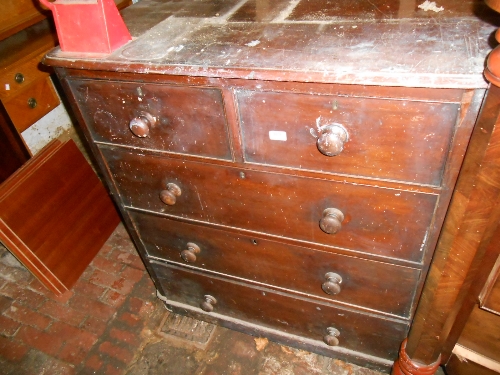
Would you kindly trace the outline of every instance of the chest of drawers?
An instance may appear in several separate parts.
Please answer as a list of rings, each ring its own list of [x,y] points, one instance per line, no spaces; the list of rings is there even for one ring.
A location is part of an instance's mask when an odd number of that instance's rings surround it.
[[[450,1],[445,15],[431,14],[403,2],[387,1],[380,8],[345,2],[335,11],[331,5],[303,1],[259,2],[159,2],[144,0],[123,12],[135,40],[107,57],[77,56],[55,51],[45,59],[56,68],[135,243],[162,298],[174,311],[316,352],[381,369],[390,367],[410,326],[474,123],[487,86],[481,74],[492,26],[473,17],[470,11],[480,5],[472,0],[459,6]]]

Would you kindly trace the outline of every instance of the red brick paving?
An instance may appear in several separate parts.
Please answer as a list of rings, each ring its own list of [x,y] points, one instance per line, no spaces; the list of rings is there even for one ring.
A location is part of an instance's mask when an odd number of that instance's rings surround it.
[[[23,370],[18,373],[38,373],[40,368],[51,369],[58,374],[124,374],[128,366],[133,360],[143,338],[140,334],[147,325],[147,320],[157,306],[162,306],[154,297],[155,289],[143,265],[121,223],[73,288],[61,296],[57,296],[48,290],[25,269],[14,261],[2,261],[12,256],[0,246],[0,367]],[[13,370],[8,374],[15,374],[17,370]]]

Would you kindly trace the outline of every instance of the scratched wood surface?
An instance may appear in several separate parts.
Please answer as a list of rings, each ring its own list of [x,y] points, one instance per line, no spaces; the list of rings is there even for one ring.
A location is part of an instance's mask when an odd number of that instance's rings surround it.
[[[111,68],[122,71],[168,73],[223,77],[349,83],[392,86],[478,88],[488,86],[482,75],[485,57],[492,47],[492,35],[500,20],[479,0],[454,1],[440,0],[435,9],[426,10],[419,8],[423,1],[407,0],[363,0],[359,1],[279,0],[173,1],[143,0],[124,11],[124,18],[135,40],[108,56],[79,55],[76,63],[74,54],[54,51],[49,59],[56,57],[62,59],[56,65],[95,69]]]

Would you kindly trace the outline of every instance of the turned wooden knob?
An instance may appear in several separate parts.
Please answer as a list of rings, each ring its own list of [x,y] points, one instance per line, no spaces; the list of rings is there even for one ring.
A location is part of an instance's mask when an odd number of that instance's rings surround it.
[[[196,254],[200,253],[200,249],[199,246],[194,243],[189,242],[188,244],[187,242],[187,249],[186,249],[181,252],[181,257],[184,261],[188,263],[192,263],[196,261],[197,257],[196,258]]]
[[[329,272],[325,274],[325,276],[326,281],[322,284],[322,288],[325,293],[329,295],[335,295],[339,293],[340,293],[341,289],[340,285],[342,282],[342,277],[336,273],[330,272]]]
[[[327,333],[328,334],[323,337],[323,341],[329,346],[337,346],[339,345],[339,341],[338,337],[340,336],[340,332],[335,328],[331,327],[327,327]]]
[[[176,202],[176,197],[180,196],[182,192],[179,186],[173,183],[168,183],[167,185],[167,189],[161,191],[160,194],[160,198],[163,203],[167,205],[174,205]]]
[[[331,124],[333,125],[326,126],[321,129],[321,132],[317,140],[317,147],[319,151],[323,154],[327,156],[334,156],[338,155],[343,151],[344,145],[348,140],[348,134],[345,128],[338,124]]]
[[[321,230],[328,234],[335,234],[340,230],[342,221],[344,220],[344,216],[342,212],[335,208],[328,208],[323,211],[323,216],[320,221],[320,226]]]
[[[205,295],[204,297],[204,301],[200,304],[200,308],[204,311],[207,312],[212,312],[214,308],[214,306],[217,302],[217,301],[214,297],[209,295]]]
[[[149,136],[150,128],[154,126],[156,122],[155,118],[148,113],[144,112],[133,118],[129,123],[129,127],[132,133],[137,137],[143,138]]]

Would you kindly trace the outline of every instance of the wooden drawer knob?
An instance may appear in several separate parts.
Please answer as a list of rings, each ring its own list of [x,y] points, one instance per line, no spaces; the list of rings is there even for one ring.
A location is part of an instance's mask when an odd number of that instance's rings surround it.
[[[200,304],[200,308],[204,311],[207,312],[212,312],[214,308],[214,306],[217,302],[217,301],[214,297],[209,295],[205,295],[204,297],[204,301]]]
[[[189,242],[188,244],[187,242],[187,249],[183,250],[181,253],[181,257],[184,261],[188,263],[192,263],[196,261],[197,259],[196,254],[200,253],[200,249],[199,246],[194,243]]]
[[[320,226],[321,230],[328,234],[335,234],[340,230],[342,221],[344,220],[344,216],[342,212],[335,208],[328,208],[323,211],[323,216],[320,221]]]
[[[160,198],[163,203],[167,205],[174,205],[176,202],[176,198],[180,196],[182,192],[179,186],[173,183],[168,183],[167,185],[167,189],[161,191],[160,194]]]
[[[129,126],[130,130],[136,137],[143,138],[149,136],[150,128],[155,125],[156,121],[154,117],[148,113],[143,112],[138,115],[140,116],[135,117],[130,121]]]
[[[326,126],[321,129],[321,132],[317,140],[317,147],[319,151],[323,154],[327,156],[334,156],[338,155],[343,151],[344,145],[348,140],[348,135],[347,131],[344,127],[339,124],[331,124],[333,125]]]
[[[335,328],[331,327],[327,327],[327,333],[328,334],[323,337],[323,341],[329,346],[337,346],[339,345],[339,341],[338,337],[340,336],[340,332]]]
[[[326,281],[322,284],[322,288],[325,293],[329,295],[335,295],[340,293],[341,289],[340,285],[342,282],[342,277],[336,273],[330,272],[329,272],[325,274],[325,276]]]

